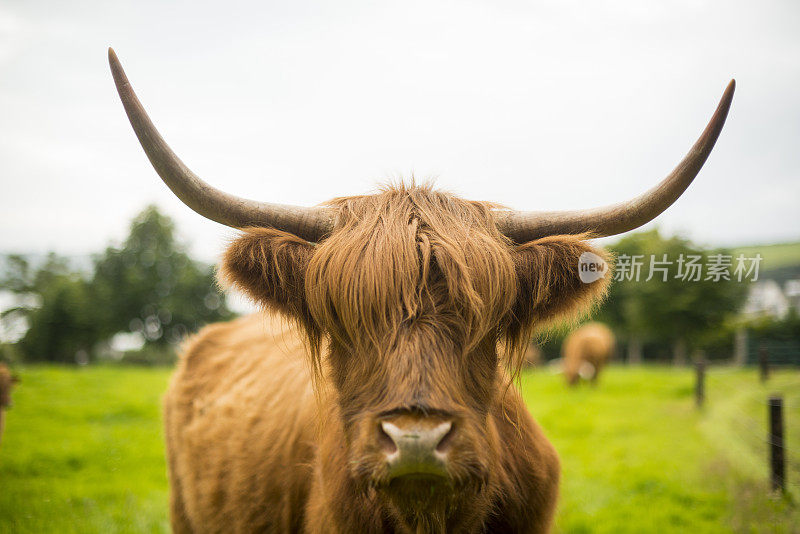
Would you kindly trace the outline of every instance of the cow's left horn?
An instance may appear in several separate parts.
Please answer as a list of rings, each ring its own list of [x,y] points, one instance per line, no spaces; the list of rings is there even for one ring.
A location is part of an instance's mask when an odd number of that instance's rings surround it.
[[[199,178],[175,155],[154,126],[134,92],[113,49],[109,48],[109,62],[118,92],[132,126],[149,160],[161,178],[182,202],[201,215],[222,224],[236,228],[243,228],[253,226],[272,227],[292,233],[304,239],[314,242],[318,241],[332,229],[334,220],[331,211],[325,208],[311,208],[261,202],[240,198],[216,189]]]
[[[642,195],[631,200],[606,207],[573,211],[533,212],[499,211],[496,215],[499,229],[514,242],[521,243],[549,235],[591,232],[595,236],[610,236],[626,232],[639,227],[652,220],[677,200],[697,175],[711,151],[724,125],[735,89],[735,81],[731,80],[725,91],[719,104],[707,127],[689,152],[673,171],[660,183]]]

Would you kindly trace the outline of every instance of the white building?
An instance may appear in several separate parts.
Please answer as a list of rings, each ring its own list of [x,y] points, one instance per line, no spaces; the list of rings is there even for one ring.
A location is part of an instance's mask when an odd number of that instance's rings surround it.
[[[743,314],[750,317],[766,315],[773,317],[780,318],[784,317],[788,312],[790,308],[790,301],[780,284],[774,280],[764,280],[756,282],[752,286],[743,309]]]

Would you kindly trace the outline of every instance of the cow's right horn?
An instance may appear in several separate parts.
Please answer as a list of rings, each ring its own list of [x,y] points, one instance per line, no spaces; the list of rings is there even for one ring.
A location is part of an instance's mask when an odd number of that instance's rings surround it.
[[[211,186],[195,175],[173,152],[158,132],[135,94],[113,49],[109,48],[109,62],[118,92],[131,124],[149,160],[161,178],[182,202],[201,215],[216,222],[235,228],[257,227],[273,227],[296,235],[309,241],[316,242],[332,230],[334,221],[332,212],[325,208],[310,208],[254,201],[230,195]]]
[[[661,182],[640,196],[614,205],[586,210],[537,212],[498,211],[497,215],[498,227],[506,236],[518,243],[525,242],[549,235],[589,233],[596,237],[617,235],[637,228],[652,220],[675,202],[691,183],[700,170],[712,150],[725,122],[735,90],[735,82],[731,80],[715,112],[703,133],[689,152],[673,171]]]

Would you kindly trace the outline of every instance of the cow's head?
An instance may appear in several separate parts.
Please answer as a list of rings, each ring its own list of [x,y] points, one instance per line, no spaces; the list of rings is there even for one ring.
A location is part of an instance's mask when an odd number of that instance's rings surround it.
[[[376,488],[400,502],[420,502],[420,492],[436,485],[479,493],[489,477],[499,446],[491,413],[503,392],[500,360],[507,355],[513,368],[518,368],[533,328],[552,319],[581,312],[598,299],[606,288],[606,277],[583,284],[577,264],[585,252],[604,255],[586,242],[586,237],[615,235],[645,224],[673,203],[692,181],[710,152],[723,125],[734,91],[731,83],[709,125],[685,159],[661,184],[634,200],[605,208],[564,212],[516,212],[481,202],[473,202],[417,185],[388,187],[373,195],[337,199],[321,207],[303,208],[244,200],[216,190],[195,176],[173,153],[155,129],[132,90],[113,52],[109,53],[117,88],[136,134],[159,175],[182,201],[205,217],[244,231],[228,250],[221,267],[221,279],[240,288],[256,300],[298,321],[307,332],[318,377],[331,384],[346,440],[351,476],[368,488]]]
[[[491,205],[467,201],[424,187],[410,185],[388,188],[374,195],[339,199],[329,205],[338,213],[335,227],[315,245],[283,231],[261,228],[248,229],[229,248],[222,264],[221,277],[271,308],[278,308],[302,322],[316,345],[321,338],[326,349],[320,360],[321,373],[333,386],[349,448],[349,462],[353,476],[366,485],[392,490],[429,485],[431,480],[478,489],[487,480],[497,446],[489,413],[497,402],[500,376],[498,346],[509,349],[515,368],[519,346],[524,349],[533,325],[554,316],[572,313],[589,305],[606,288],[604,279],[586,285],[579,280],[578,257],[591,248],[580,236],[551,236],[516,246],[499,231]]]

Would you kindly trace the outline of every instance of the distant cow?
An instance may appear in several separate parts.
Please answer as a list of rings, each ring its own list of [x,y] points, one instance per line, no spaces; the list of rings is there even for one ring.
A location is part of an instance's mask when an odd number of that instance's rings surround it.
[[[594,322],[585,324],[569,334],[562,344],[562,363],[564,374],[568,383],[573,386],[583,379],[596,383],[601,370],[612,357],[615,347],[615,338],[613,332],[603,324]]]
[[[527,347],[524,354],[524,366],[530,368],[538,366],[542,361],[542,352],[539,346],[535,342],[530,342]]]
[[[0,363],[0,439],[1,441],[4,428],[5,411],[11,404],[11,390],[13,386],[18,380],[16,376],[12,374],[6,365]]]
[[[171,488],[171,520],[175,532],[441,533],[537,533],[549,530],[558,496],[559,464],[557,453],[529,412],[505,369],[519,370],[527,343],[540,325],[587,310],[601,298],[606,287],[605,269],[580,270],[578,262],[602,262],[606,254],[587,242],[587,231],[596,236],[618,234],[646,223],[677,199],[698,172],[720,132],[733,93],[731,84],[710,124],[689,155],[658,187],[631,202],[584,212],[516,212],[416,185],[387,187],[371,195],[341,198],[311,209],[232,197],[200,180],[172,152],[145,113],[112,50],[109,58],[120,97],[146,154],[163,180],[187,205],[210,219],[243,230],[224,254],[220,279],[252,296],[268,313],[207,327],[187,345],[165,398],[165,427]]]

